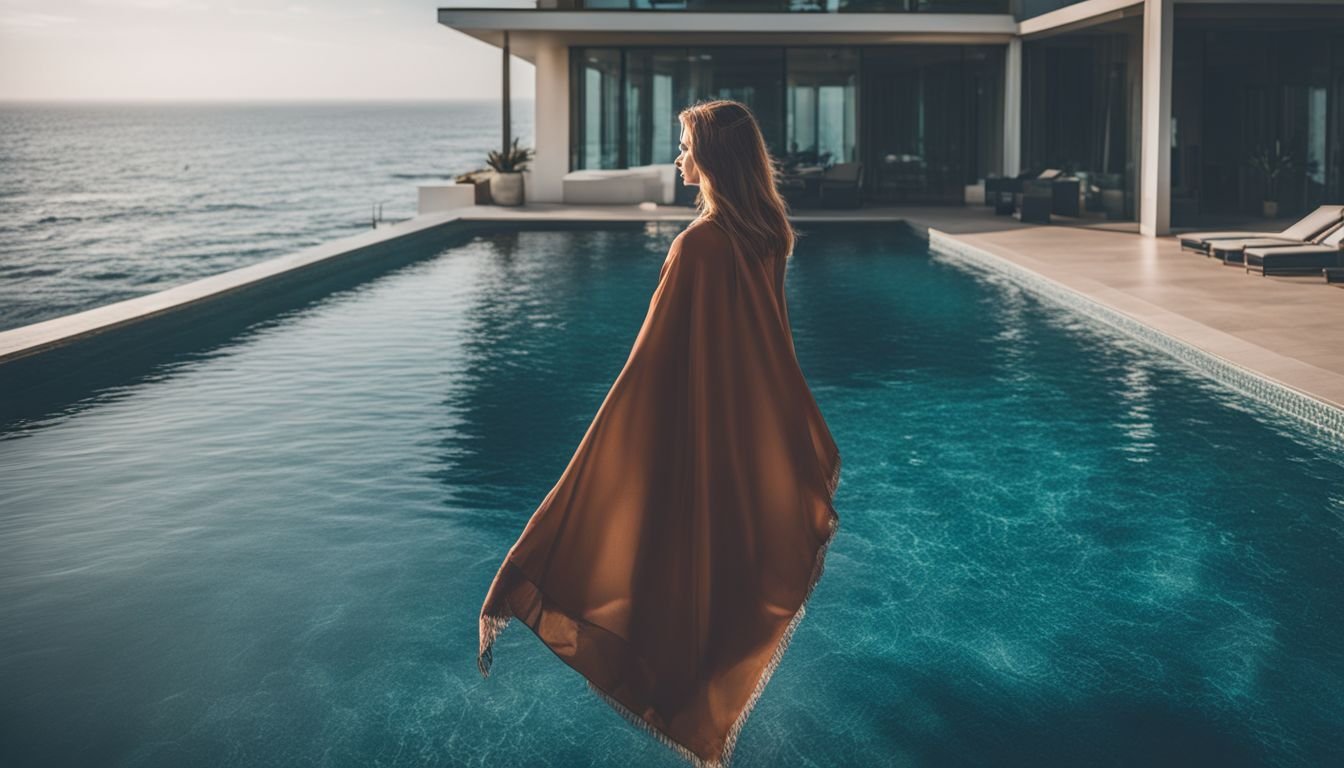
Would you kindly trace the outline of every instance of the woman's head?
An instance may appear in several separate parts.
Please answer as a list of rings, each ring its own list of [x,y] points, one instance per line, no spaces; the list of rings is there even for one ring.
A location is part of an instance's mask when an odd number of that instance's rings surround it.
[[[702,218],[716,221],[740,249],[760,257],[789,254],[793,249],[795,234],[788,220],[787,207],[776,186],[776,170],[755,117],[745,105],[731,100],[701,101],[684,109],[679,115],[682,128],[680,154],[676,161],[686,184],[699,186],[695,202]]]

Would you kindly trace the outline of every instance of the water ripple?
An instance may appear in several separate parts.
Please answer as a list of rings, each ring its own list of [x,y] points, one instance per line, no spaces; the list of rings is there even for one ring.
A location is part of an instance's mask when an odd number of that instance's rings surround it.
[[[675,228],[658,230],[530,232],[486,236],[257,324],[220,345],[165,360],[148,375],[47,413],[0,439],[0,674],[8,748],[21,764],[125,764],[677,765],[675,757],[612,714],[524,628],[504,633],[489,682],[475,672],[476,612],[500,560],[564,466],[629,350]],[[836,505],[844,522],[805,620],[742,736],[740,765],[1315,765],[1332,764],[1343,696],[1344,455],[1306,439],[1257,403],[1010,286],[970,274],[883,228],[810,228],[789,268],[789,302],[799,360],[846,460]]]

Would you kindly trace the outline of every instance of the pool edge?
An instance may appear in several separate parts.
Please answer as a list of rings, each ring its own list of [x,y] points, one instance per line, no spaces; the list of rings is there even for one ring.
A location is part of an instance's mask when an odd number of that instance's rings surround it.
[[[1135,318],[1099,300],[1038,272],[959,239],[934,227],[926,227],[929,251],[987,268],[1035,294],[1118,331],[1168,356],[1190,365],[1208,377],[1262,403],[1310,428],[1319,435],[1336,444],[1344,445],[1344,410],[1312,393],[1292,386],[1237,362],[1225,358]]]
[[[42,321],[0,331],[0,367],[108,333],[164,318],[188,309],[199,309],[218,300],[300,277],[308,277],[316,272],[381,254],[387,250],[418,242],[428,237],[437,238],[457,229],[468,230],[474,222],[464,222],[454,213],[422,215],[387,227],[328,241],[306,248],[139,296]]]

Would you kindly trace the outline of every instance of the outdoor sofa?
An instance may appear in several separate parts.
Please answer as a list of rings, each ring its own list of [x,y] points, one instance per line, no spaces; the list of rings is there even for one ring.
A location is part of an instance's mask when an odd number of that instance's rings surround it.
[[[631,167],[626,169],[588,169],[569,172],[562,177],[562,194],[564,203],[572,205],[599,204],[634,204],[645,202],[664,204],[674,203],[677,174],[676,166],[671,163]]]

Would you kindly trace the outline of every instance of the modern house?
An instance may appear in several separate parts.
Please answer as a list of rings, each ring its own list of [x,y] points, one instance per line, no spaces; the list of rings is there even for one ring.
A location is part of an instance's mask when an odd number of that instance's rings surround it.
[[[1057,168],[1080,178],[1089,214],[1137,222],[1144,235],[1166,234],[1171,227],[1264,216],[1268,200],[1286,217],[1344,197],[1344,0],[1278,2],[1229,0],[542,0],[518,8],[466,0],[437,12],[440,23],[489,43],[536,65],[536,151],[528,197],[537,202],[565,202],[565,177],[577,171],[610,171],[670,163],[677,155],[679,108],[701,98],[738,98],[754,108],[775,158],[790,164],[860,163],[862,198],[875,204],[965,204],[982,179]]]

